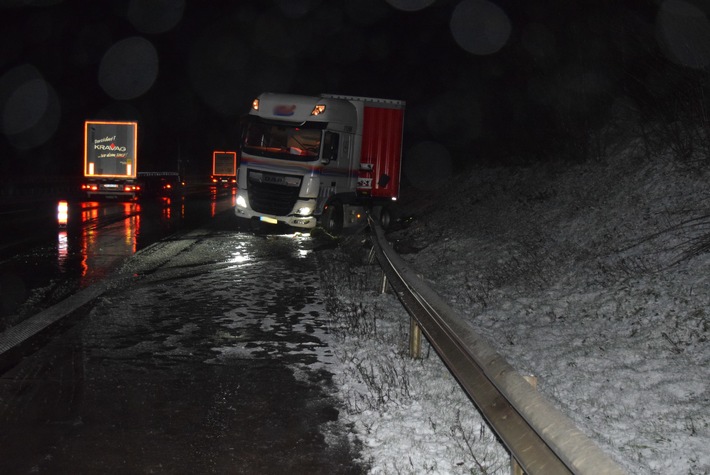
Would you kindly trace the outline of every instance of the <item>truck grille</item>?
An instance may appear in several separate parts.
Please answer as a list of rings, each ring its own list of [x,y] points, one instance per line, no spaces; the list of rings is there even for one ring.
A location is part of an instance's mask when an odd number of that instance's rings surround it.
[[[252,209],[257,212],[278,216],[285,216],[291,213],[299,195],[301,179],[300,177],[290,177],[286,183],[284,176],[250,171],[248,175],[248,195],[250,204]]]

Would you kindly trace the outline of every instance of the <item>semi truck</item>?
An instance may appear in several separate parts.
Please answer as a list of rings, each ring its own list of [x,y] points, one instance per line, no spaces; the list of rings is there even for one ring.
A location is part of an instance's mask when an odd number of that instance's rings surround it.
[[[398,198],[399,194],[405,102],[400,100],[328,94],[313,96],[271,93],[264,93],[254,99],[250,111],[242,120],[235,215],[240,218],[275,224],[281,223],[296,228],[313,228],[319,225],[328,232],[337,233],[360,226],[366,221],[365,212],[368,208],[378,208],[383,226],[388,224],[387,205]]]
[[[237,153],[233,151],[214,151],[213,153],[211,181],[213,185],[217,185],[232,186],[236,185],[237,165]]]
[[[136,199],[139,193],[140,187],[136,180],[137,174],[137,122],[86,121],[84,128],[84,181],[81,187],[89,199],[100,197],[127,199]]]

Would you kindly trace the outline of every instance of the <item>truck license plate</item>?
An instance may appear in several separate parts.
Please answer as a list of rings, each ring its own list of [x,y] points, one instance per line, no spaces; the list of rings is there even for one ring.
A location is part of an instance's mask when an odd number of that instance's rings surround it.
[[[278,221],[275,219],[268,217],[263,217],[264,216],[260,217],[260,219],[261,221],[272,224],[278,224]]]

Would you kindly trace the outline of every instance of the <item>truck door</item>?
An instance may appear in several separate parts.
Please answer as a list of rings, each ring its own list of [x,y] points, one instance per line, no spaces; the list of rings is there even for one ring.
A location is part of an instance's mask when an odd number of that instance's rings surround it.
[[[328,131],[324,133],[323,148],[323,156],[330,171],[328,175],[333,177],[337,183],[337,193],[348,192],[354,190],[357,182],[357,175],[359,163],[354,163],[352,146],[353,140],[352,134]]]
[[[353,134],[342,133],[341,136],[341,152],[342,160],[339,165],[342,167],[347,167],[348,173],[346,189],[342,191],[352,191],[356,189],[358,176],[359,165],[359,161],[355,160],[353,150]]]

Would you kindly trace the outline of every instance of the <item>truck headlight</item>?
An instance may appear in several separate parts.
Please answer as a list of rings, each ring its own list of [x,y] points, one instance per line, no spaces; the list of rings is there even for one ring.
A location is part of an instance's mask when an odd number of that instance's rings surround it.
[[[312,212],[312,208],[308,206],[303,206],[305,207],[298,208],[296,212],[298,214],[302,216],[307,216],[311,214]]]
[[[238,195],[236,199],[236,205],[242,208],[246,208],[247,206],[245,198],[241,195]]]

